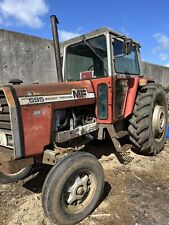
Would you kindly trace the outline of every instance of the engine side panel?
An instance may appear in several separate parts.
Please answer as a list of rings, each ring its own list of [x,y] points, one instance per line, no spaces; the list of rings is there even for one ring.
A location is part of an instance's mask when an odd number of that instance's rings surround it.
[[[42,153],[45,145],[49,144],[51,140],[52,122],[52,106],[49,104],[45,105],[40,105],[26,106],[21,109],[22,120],[23,122],[24,143],[25,148],[24,153],[26,157],[38,155]]]
[[[78,106],[89,105],[95,105],[95,96],[91,81],[78,81],[80,82],[58,83],[54,83],[35,85],[24,85],[14,86],[20,105],[22,122],[24,142],[24,157],[28,157],[42,154],[45,146],[51,143],[53,132],[56,128],[56,126],[54,118],[55,110],[65,109]]]

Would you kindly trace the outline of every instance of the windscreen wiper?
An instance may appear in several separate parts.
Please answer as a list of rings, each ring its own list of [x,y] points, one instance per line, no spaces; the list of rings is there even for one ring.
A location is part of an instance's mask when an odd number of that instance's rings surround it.
[[[95,50],[88,40],[86,40],[84,36],[83,37],[82,41],[87,45],[98,58],[104,63],[103,59],[101,57]]]

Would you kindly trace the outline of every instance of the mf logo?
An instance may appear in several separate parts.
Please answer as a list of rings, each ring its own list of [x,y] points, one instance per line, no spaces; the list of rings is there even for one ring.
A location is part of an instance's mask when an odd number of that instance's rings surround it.
[[[85,89],[72,89],[72,92],[73,98],[85,98],[87,94],[87,90]]]

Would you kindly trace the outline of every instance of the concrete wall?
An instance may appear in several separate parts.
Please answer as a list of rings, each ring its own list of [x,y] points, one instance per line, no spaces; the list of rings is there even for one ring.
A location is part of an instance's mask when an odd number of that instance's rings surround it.
[[[18,33],[6,31],[7,30],[0,30],[0,85],[7,84],[10,79],[18,78],[24,81],[24,83],[31,83],[39,81],[42,82],[57,81],[56,68],[54,58],[53,44],[51,41]]]
[[[56,70],[54,54],[53,45],[52,41],[22,34],[8,31],[4,30],[0,30],[0,85],[7,84],[10,79],[18,78],[24,81],[24,83],[31,83],[40,81],[41,82],[50,82],[57,81],[57,77]],[[150,64],[143,61],[143,74],[155,78],[156,82],[161,83],[164,87],[169,86],[169,68],[161,66]]]
[[[158,83],[162,84],[163,87],[169,87],[169,69],[168,67],[152,64],[146,62],[142,62],[142,66],[143,74],[144,75],[148,76],[152,78]]]

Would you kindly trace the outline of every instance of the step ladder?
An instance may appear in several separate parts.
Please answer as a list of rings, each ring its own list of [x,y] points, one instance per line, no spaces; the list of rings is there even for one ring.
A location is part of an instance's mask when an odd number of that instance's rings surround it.
[[[105,129],[106,129],[114,145],[116,152],[117,157],[121,163],[127,164],[132,161],[133,157],[130,157],[129,154],[128,150],[130,150],[132,146],[133,145],[129,144],[121,145],[120,140],[122,138],[128,135],[129,133],[127,131],[121,130],[117,132],[116,131],[113,125],[114,124],[99,124],[98,139],[99,140],[103,140],[104,138]]]

